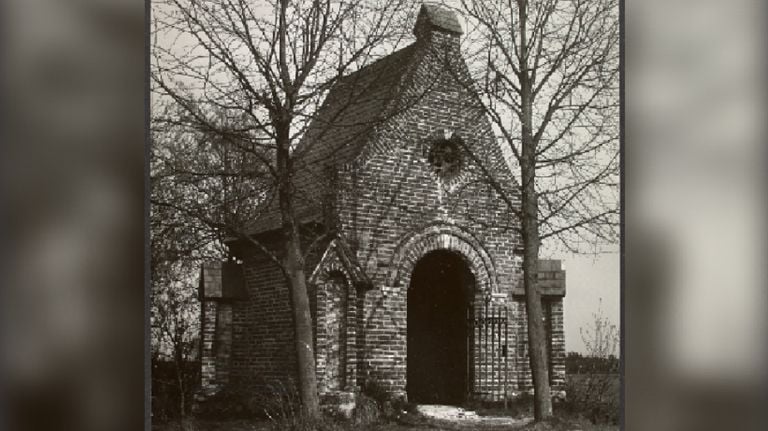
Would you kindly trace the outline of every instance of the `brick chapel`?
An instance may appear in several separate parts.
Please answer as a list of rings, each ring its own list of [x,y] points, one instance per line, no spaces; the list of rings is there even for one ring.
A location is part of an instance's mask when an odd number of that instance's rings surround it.
[[[298,216],[307,233],[306,269],[313,317],[318,390],[323,399],[356,394],[372,383],[393,395],[419,403],[459,404],[472,400],[504,400],[532,390],[521,267],[522,254],[519,224],[508,205],[519,203],[519,187],[474,93],[460,46],[462,27],[454,11],[424,3],[414,26],[415,42],[341,79],[329,92],[293,155],[302,162],[295,178],[299,204]],[[204,264],[200,276],[202,393],[210,395],[233,385],[264,392],[272,385],[295,382],[296,366],[289,295],[281,269],[256,246],[235,240],[228,244],[235,261]],[[550,377],[554,394],[563,390],[565,374],[563,320],[564,274],[559,261],[541,261],[538,276],[548,335]],[[253,223],[252,234],[263,244],[276,246],[281,234],[279,213],[271,209]]]

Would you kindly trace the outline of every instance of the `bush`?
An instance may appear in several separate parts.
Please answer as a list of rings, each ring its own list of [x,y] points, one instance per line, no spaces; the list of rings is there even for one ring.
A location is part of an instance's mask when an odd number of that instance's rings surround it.
[[[269,419],[271,429],[277,431],[340,431],[349,429],[344,422],[327,414],[323,414],[318,418],[307,417],[303,412],[297,388],[292,384],[285,384],[279,382],[269,385],[268,397],[253,397],[253,405],[262,411],[265,417]]]
[[[594,374],[569,375],[566,385],[566,400],[563,407],[569,412],[581,414],[595,424],[618,424],[620,408],[620,393],[619,376],[615,374]]]
[[[619,339],[618,327],[602,314],[602,299],[597,311],[593,315],[593,320],[588,327],[579,328],[586,351],[586,355],[570,354],[565,363],[571,363],[571,372],[576,368],[577,373],[569,373],[566,384],[566,409],[574,413],[580,413],[596,424],[601,423],[617,424],[619,420],[619,402],[620,392],[619,377],[617,372],[619,361],[614,355]]]
[[[227,387],[206,399],[197,405],[196,416],[202,418],[212,420],[247,419],[257,417],[263,417],[263,413],[259,414],[257,410],[252,409],[248,393],[240,388],[231,387]]]
[[[172,361],[153,360],[151,378],[151,410],[153,422],[163,422],[180,417],[180,396],[176,366]],[[195,387],[199,377],[200,363],[191,361],[184,364],[185,388],[185,412],[189,412],[192,406]]]
[[[368,426],[381,420],[382,416],[381,406],[378,401],[367,395],[360,393],[356,399],[356,404],[352,414],[352,423],[359,426]]]

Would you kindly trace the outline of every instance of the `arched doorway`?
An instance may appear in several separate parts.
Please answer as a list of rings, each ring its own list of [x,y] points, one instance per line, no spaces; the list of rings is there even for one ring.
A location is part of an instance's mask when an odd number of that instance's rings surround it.
[[[461,404],[466,400],[468,379],[467,372],[467,311],[474,286],[474,278],[469,268],[459,254],[448,250],[436,250],[425,255],[415,264],[407,296],[407,393],[410,401],[420,403]]]

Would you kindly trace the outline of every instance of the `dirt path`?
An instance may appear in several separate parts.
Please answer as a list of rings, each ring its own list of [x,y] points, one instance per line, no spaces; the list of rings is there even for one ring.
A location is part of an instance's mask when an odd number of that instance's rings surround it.
[[[481,429],[502,428],[509,429],[522,427],[532,422],[532,418],[527,417],[517,418],[506,416],[482,416],[473,411],[464,409],[460,407],[437,405],[421,405],[417,407],[417,413],[433,423],[440,424],[447,426],[455,426],[460,429],[464,429],[483,428]]]

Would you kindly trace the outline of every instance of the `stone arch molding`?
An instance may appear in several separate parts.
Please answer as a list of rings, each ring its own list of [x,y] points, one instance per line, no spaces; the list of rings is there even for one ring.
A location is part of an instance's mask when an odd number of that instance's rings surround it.
[[[476,288],[488,294],[499,293],[497,274],[492,260],[480,241],[464,230],[454,225],[439,224],[430,226],[419,232],[410,234],[403,239],[396,249],[387,279],[389,286],[397,287],[408,286],[414,268],[417,262],[428,253],[437,250],[449,250],[458,252],[470,268],[476,280]]]

